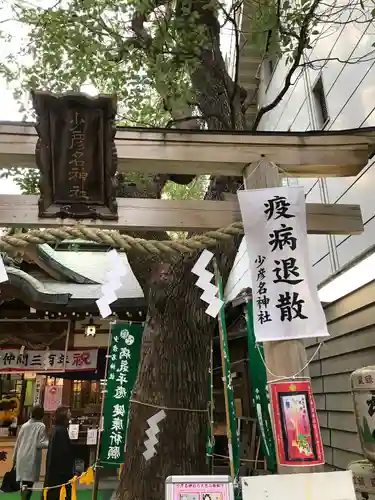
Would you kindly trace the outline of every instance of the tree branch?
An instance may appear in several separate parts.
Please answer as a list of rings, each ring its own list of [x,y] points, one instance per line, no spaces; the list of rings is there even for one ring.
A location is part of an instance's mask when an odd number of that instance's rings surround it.
[[[260,108],[257,114],[253,125],[252,130],[256,131],[263,116],[274,108],[280,103],[292,84],[292,78],[296,70],[300,67],[300,63],[302,56],[307,44],[309,35],[308,31],[310,23],[318,6],[319,6],[320,0],[313,0],[309,10],[305,17],[300,30],[299,41],[296,51],[293,63],[286,76],[284,83],[283,88],[272,102]]]
[[[289,31],[285,29],[281,21],[281,0],[277,0],[277,11],[276,15],[277,23],[277,28],[280,33],[285,35],[290,36],[298,41],[299,41],[300,37],[297,33],[293,31]]]
[[[136,11],[133,16],[131,23],[131,28],[135,35],[137,39],[142,45],[145,50],[150,49],[152,45],[152,37],[147,31],[144,27],[144,24],[147,20],[148,15],[145,13],[141,13]]]
[[[375,50],[370,52],[360,57],[352,59],[354,60],[348,59],[344,60],[339,58],[340,57],[330,57],[326,59],[323,58],[319,59],[309,60],[305,63],[302,64],[298,67],[304,67],[308,66],[309,67],[317,63],[326,63],[331,61],[335,61],[340,63],[343,64],[355,64],[372,61],[375,57]],[[371,58],[367,58],[370,57],[371,55]]]
[[[221,9],[226,17],[226,21],[229,21],[232,25],[234,30],[235,40],[235,61],[234,78],[232,91],[230,93],[229,101],[231,113],[231,117],[232,127],[235,128],[236,120],[236,110],[234,104],[236,98],[239,91],[239,77],[240,55],[240,41],[239,36],[240,32],[238,24],[236,18],[238,7],[242,5],[242,3],[238,5],[237,3],[232,6],[233,15],[226,11],[221,4]]]

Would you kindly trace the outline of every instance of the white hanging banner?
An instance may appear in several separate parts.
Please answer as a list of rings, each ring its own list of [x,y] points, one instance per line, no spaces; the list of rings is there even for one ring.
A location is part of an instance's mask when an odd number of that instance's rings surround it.
[[[316,285],[312,277],[313,273],[309,257],[306,218],[305,196],[303,188],[280,187],[280,188],[238,191],[238,196],[243,222],[252,280],[253,294],[254,329],[257,342],[328,336],[325,316],[319,299]]]

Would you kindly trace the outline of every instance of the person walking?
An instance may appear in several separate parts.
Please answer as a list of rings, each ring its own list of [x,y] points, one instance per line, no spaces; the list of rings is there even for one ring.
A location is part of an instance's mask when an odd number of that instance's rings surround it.
[[[34,483],[38,481],[40,476],[42,456],[42,449],[48,448],[48,439],[45,424],[43,423],[44,411],[41,405],[36,405],[32,408],[31,417],[26,423],[22,425],[17,438],[13,455],[13,464],[16,469],[16,476],[21,488],[21,498],[24,500],[30,500]]]
[[[54,424],[50,438],[48,447],[46,463],[46,471],[44,487],[51,487],[67,483],[72,478],[74,474],[73,452],[69,436],[68,429],[70,418],[70,410],[66,407],[58,407],[55,413],[54,420]],[[48,491],[48,500],[59,500],[60,492],[60,488],[53,488]],[[67,500],[70,500],[71,494],[71,488],[69,484],[66,488],[67,496]]]

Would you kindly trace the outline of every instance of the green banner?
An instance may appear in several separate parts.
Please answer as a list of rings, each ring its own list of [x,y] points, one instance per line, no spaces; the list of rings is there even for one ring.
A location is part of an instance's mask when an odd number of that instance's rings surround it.
[[[261,447],[263,454],[267,461],[267,467],[270,472],[277,472],[277,466],[274,440],[273,435],[270,411],[270,403],[267,380],[267,375],[262,356],[264,360],[263,347],[259,345],[259,350],[257,349],[253,325],[253,310],[252,303],[248,301],[247,306],[246,314],[248,345],[248,351],[250,379],[253,392],[253,403],[257,413],[257,419],[261,435]]]
[[[237,430],[237,418],[235,406],[233,385],[232,382],[231,367],[225,317],[225,307],[223,306],[220,311],[219,316],[219,329],[221,324],[222,334],[222,340],[224,355],[224,366],[225,388],[227,392],[227,396],[229,415],[229,422],[231,437],[231,446],[228,444],[230,458],[233,462],[234,474],[234,480],[235,482],[239,481],[240,462],[239,451],[239,442]],[[220,275],[218,275],[218,280],[219,298],[224,300],[223,291],[222,280]]]
[[[103,466],[116,467],[123,464],[129,409],[129,402],[136,379],[139,365],[142,336],[144,327],[140,324],[131,324],[119,323],[112,326],[111,333],[111,344],[109,352],[105,397],[103,414],[104,418],[103,431],[101,437],[100,462]]]

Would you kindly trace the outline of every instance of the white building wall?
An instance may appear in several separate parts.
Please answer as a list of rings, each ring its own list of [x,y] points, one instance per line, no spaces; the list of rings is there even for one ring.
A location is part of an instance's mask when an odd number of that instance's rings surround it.
[[[295,75],[293,84],[280,104],[273,110],[264,116],[260,124],[259,130],[270,131],[306,131],[318,129],[311,91],[318,77],[322,75],[328,109],[329,121],[324,128],[328,130],[349,129],[368,126],[375,126],[375,52],[371,57],[367,57],[355,64],[330,61],[320,70],[306,69]],[[294,181],[304,186],[308,202],[360,204],[365,227],[364,234],[357,236],[329,236],[309,235],[311,257],[317,284],[329,277],[334,272],[375,243],[375,157],[366,166],[356,178],[300,179]],[[375,27],[365,28],[361,25],[351,23],[332,30],[330,35],[317,40],[313,48],[307,56],[310,61],[328,58],[337,58],[343,61],[362,57],[373,50],[372,44],[375,43]],[[269,81],[262,81],[260,91],[260,105],[269,103],[277,96],[283,86],[288,69],[280,59]],[[245,269],[244,260],[241,256],[245,249],[242,245],[232,273],[227,283],[226,292],[228,301],[244,287],[251,286],[249,273]],[[346,21],[351,14],[350,9],[344,9],[341,21]]]

